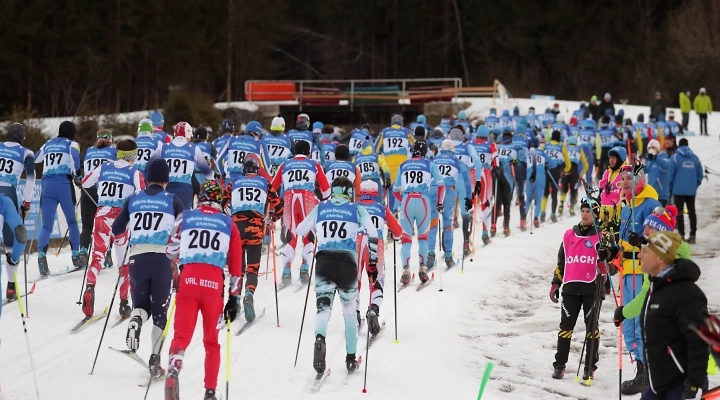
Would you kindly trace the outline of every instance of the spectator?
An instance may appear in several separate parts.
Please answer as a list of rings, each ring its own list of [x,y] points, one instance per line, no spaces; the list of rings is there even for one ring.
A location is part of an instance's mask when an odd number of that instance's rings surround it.
[[[698,314],[706,318],[708,314],[706,296],[696,284],[700,274],[700,268],[690,259],[679,259],[677,255],[682,239],[679,235],[670,231],[659,231],[649,236],[647,245],[642,248],[639,255],[643,272],[649,275],[651,287],[640,317],[641,327],[645,341],[644,346],[649,388],[642,395],[641,400],[680,399],[700,399],[703,393],[707,391],[708,381],[706,372],[709,353],[707,344],[688,327]]]
[[[670,158],[668,174],[670,179],[670,191],[674,197],[674,203],[677,207],[679,211],[677,222],[677,230],[680,235],[684,237],[684,218],[683,211],[686,207],[690,222],[690,235],[687,241],[691,244],[695,244],[695,238],[697,226],[697,218],[695,210],[695,197],[698,187],[701,185],[704,173],[702,165],[699,159],[688,147],[688,141],[685,137],[679,140],[679,146],[674,155]]]
[[[607,115],[607,110],[611,110],[611,114],[609,115],[615,115],[615,110],[610,93],[605,93],[604,98],[604,99],[600,104],[600,115]]]
[[[712,105],[711,98],[706,94],[706,90],[704,87],[699,89],[699,93],[695,98],[693,103],[693,107],[695,111],[698,115],[700,120],[700,135],[709,136],[707,130],[707,117],[712,111]]]
[[[667,114],[666,111],[666,105],[664,100],[662,97],[661,92],[655,92],[655,99],[651,102],[650,107],[650,114],[657,115],[663,114],[663,115]]]
[[[590,104],[587,106],[587,110],[590,114],[591,118],[597,123],[602,116],[602,114],[600,108],[597,101],[597,96],[593,95],[590,100]]]
[[[647,158],[645,162],[646,166],[646,182],[655,188],[658,194],[658,199],[664,208],[668,204],[670,197],[670,191],[668,170],[669,166],[669,160],[665,157],[660,156],[661,152],[661,147],[660,143],[657,139],[653,139],[648,142],[647,149]]]
[[[675,153],[678,148],[676,141],[676,137],[671,132],[664,136],[665,155],[669,160]]]
[[[679,100],[680,108],[682,116],[682,130],[686,132],[689,120],[689,114],[692,109],[692,104],[689,96],[691,95],[690,91],[688,90],[679,94]]]
[[[554,103],[553,108],[552,106],[551,112],[557,116],[560,112],[559,105],[558,103]]]

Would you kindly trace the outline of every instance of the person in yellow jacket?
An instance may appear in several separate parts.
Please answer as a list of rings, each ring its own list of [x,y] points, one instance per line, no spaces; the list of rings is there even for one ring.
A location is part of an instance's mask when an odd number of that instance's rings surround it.
[[[390,171],[391,182],[395,182],[398,171],[402,163],[409,159],[409,154],[415,142],[415,138],[412,132],[403,126],[403,118],[401,114],[395,113],[391,118],[391,126],[383,129],[380,133],[375,142],[375,153],[384,155],[386,161]],[[389,196],[390,201],[388,207],[394,212],[399,209],[399,203],[394,196]]]
[[[557,195],[560,190],[560,180],[561,172],[569,173],[571,169],[571,161],[569,157],[567,148],[561,140],[561,132],[556,130],[551,133],[551,140],[541,145],[539,150],[543,150],[547,156],[546,167],[547,178],[543,197],[541,203],[540,223],[545,221],[545,210],[547,205],[548,195],[551,195],[552,202],[551,207],[551,222],[557,222],[556,211],[558,204],[558,197]]]
[[[700,89],[699,94],[695,98],[693,104],[693,108],[698,115],[700,120],[700,135],[709,136],[707,130],[707,117],[712,111],[712,103],[711,98],[707,95],[704,87]]]
[[[585,154],[577,145],[577,136],[569,136],[566,140],[566,148],[570,164],[570,171],[562,173],[561,177],[560,188],[561,193],[560,202],[558,209],[558,214],[562,216],[564,209],[564,204],[568,192],[570,192],[569,212],[571,216],[575,215],[574,207],[577,202],[577,196],[580,177],[584,177],[589,167]]]
[[[392,184],[390,170],[383,154],[380,154],[373,151],[372,143],[367,139],[362,142],[361,148],[361,152],[354,157],[353,161],[360,171],[362,181],[370,180],[376,183],[378,188],[378,193],[375,200],[381,204],[385,204],[384,197],[384,193],[391,188]]]
[[[692,109],[692,103],[689,97],[691,93],[688,89],[687,91],[679,93],[679,100],[680,108],[682,116],[682,124],[681,124],[683,131],[687,130],[689,119],[689,114]]]

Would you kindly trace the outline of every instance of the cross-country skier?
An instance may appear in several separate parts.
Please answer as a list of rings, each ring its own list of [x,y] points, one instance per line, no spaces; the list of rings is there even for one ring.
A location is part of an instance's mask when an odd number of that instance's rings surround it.
[[[153,125],[153,137],[158,140],[162,143],[169,143],[172,141],[172,137],[170,135],[163,131],[164,127],[164,117],[162,113],[158,111],[153,111],[149,117]]]
[[[499,120],[496,114],[496,112],[497,112],[495,108],[491,108],[489,111],[489,115],[484,119],[485,125],[488,129],[490,131],[492,131],[500,127],[499,122]]]
[[[137,154],[137,144],[131,140],[124,140],[116,144],[117,154],[117,161],[110,163],[103,163],[86,175],[82,182],[83,189],[97,185],[98,207],[95,217],[93,233],[93,258],[87,277],[86,289],[83,295],[83,302],[82,311],[88,317],[93,316],[96,283],[112,237],[112,224],[120,213],[124,202],[131,194],[139,192],[145,188],[145,181],[140,171],[132,167]],[[126,232],[119,237],[114,237],[116,257],[122,277],[120,288],[120,300],[119,310],[121,317],[125,318],[129,316],[131,311],[128,301],[129,293],[129,283],[126,257],[128,236]]]
[[[179,373],[183,365],[184,353],[189,344],[195,330],[198,313],[202,314],[203,334],[203,342],[205,350],[205,395],[204,400],[216,400],[215,393],[221,358],[217,332],[223,325],[223,319],[230,323],[237,317],[239,303],[239,286],[243,250],[239,231],[230,218],[221,212],[222,186],[213,179],[204,182],[199,198],[198,208],[184,211],[181,218],[176,221],[172,229],[167,249],[168,258],[179,260],[181,271],[176,298],[176,307],[174,321],[174,337],[170,345],[168,371],[165,387],[166,400],[179,400]],[[225,280],[223,270],[227,264],[230,276],[228,288],[229,297],[223,309],[223,292]]]
[[[351,203],[354,197],[353,184],[347,178],[341,177],[333,181],[331,198],[318,204],[297,227],[297,234],[303,236],[309,234],[311,230],[315,230],[317,239],[316,268],[316,281],[315,286],[317,310],[315,321],[315,337],[313,365],[318,374],[323,374],[326,368],[325,362],[327,327],[336,290],[340,296],[345,324],[346,350],[346,366],[349,372],[353,372],[357,367],[356,353],[357,345],[357,333],[356,304],[358,277],[356,242],[358,230],[361,226],[366,231],[370,239],[377,239],[378,230],[373,223],[367,210],[358,203]]]
[[[390,177],[390,171],[384,156],[373,151],[372,142],[368,139],[363,141],[361,153],[355,155],[354,160],[355,165],[359,168],[362,182],[369,180],[377,184],[378,188],[376,201],[382,204],[386,204],[385,197],[386,191],[390,190],[392,185]]]
[[[262,135],[262,141],[265,146],[269,161],[270,166],[269,168],[271,176],[275,174],[280,165],[294,154],[294,142],[289,136],[285,134],[285,120],[280,116],[273,118],[270,129],[270,133]]]
[[[148,119],[143,119],[138,123],[137,136],[134,140],[137,145],[137,157],[133,166],[141,172],[145,173],[145,169],[153,153],[160,151],[163,143],[152,135],[152,122]]]
[[[463,127],[466,134],[472,134],[473,132],[472,127],[470,123],[467,119],[467,114],[464,110],[458,112],[458,117],[459,118],[454,121],[453,122],[453,126],[461,125]]]
[[[164,159],[168,164],[170,168],[170,180],[166,188],[168,192],[173,193],[181,200],[187,209],[191,209],[193,201],[194,193],[192,185],[192,178],[196,164],[207,179],[213,179],[213,174],[201,150],[193,144],[188,142],[193,138],[193,131],[191,126],[186,122],[178,122],[175,127],[175,138],[169,143],[164,143],[160,152],[153,153],[150,159],[160,158]]]
[[[193,137],[192,144],[199,148],[209,165],[210,169],[214,172],[216,171],[215,160],[217,156],[217,150],[211,143],[207,141],[208,135],[207,128],[201,126],[201,127],[196,128]],[[205,177],[196,164],[194,172],[194,177],[200,186],[205,181]]]
[[[97,139],[95,145],[86,150],[82,159],[82,164],[84,173],[83,177],[78,176],[74,178],[76,184],[81,190],[80,197],[81,219],[82,228],[80,236],[80,249],[78,255],[78,268],[87,268],[89,261],[89,249],[93,239],[93,228],[98,206],[98,199],[97,186],[95,185],[86,188],[82,186],[82,178],[88,175],[102,164],[108,162],[114,162],[117,158],[117,149],[113,146],[112,137],[112,131],[108,129],[99,129],[96,135]]]
[[[363,149],[362,145],[364,141],[368,139],[368,133],[362,129],[356,128],[351,131],[349,141],[348,147],[350,148],[350,153],[352,157],[354,157],[361,153]]]
[[[242,175],[243,171],[243,161],[245,156],[252,153],[257,155],[261,161],[261,167],[260,174],[267,179],[270,179],[268,172],[270,161],[267,150],[261,139],[263,134],[261,124],[256,121],[249,121],[243,135],[236,136],[232,136],[225,146],[218,154],[218,163],[221,174],[227,179],[231,179],[238,175]]]
[[[78,255],[80,234],[75,215],[75,193],[72,182],[80,167],[79,146],[75,141],[76,127],[71,121],[64,121],[60,124],[58,136],[46,142],[35,155],[35,163],[43,162],[42,189],[40,206],[41,210],[42,227],[38,239],[38,265],[41,276],[46,278],[50,273],[47,261],[46,252],[58,205],[60,205],[67,222],[72,255],[73,265],[78,268]]]
[[[283,216],[283,202],[266,178],[259,175],[262,168],[260,158],[255,153],[248,153],[243,160],[243,174],[228,180],[223,195],[223,209],[229,207],[232,218],[240,233],[244,253],[243,264],[240,286],[242,286],[242,276],[247,275],[243,300],[245,312],[245,318],[249,323],[255,319],[254,303],[253,298],[258,282],[258,276],[265,225],[272,224]]]
[[[418,141],[413,145],[412,158],[402,163],[397,172],[393,187],[393,195],[400,204],[400,210],[402,214],[401,225],[403,229],[402,238],[402,259],[403,271],[400,282],[404,285],[408,285],[411,279],[410,262],[413,230],[416,229],[418,237],[419,255],[419,279],[424,283],[429,280],[426,265],[428,253],[428,236],[430,224],[430,193],[433,183],[437,186],[437,202],[435,206],[439,213],[444,210],[445,182],[437,166],[425,158],[428,148],[426,141]]]
[[[439,151],[440,145],[445,138],[445,132],[441,128],[437,127],[428,135],[430,136],[426,141],[428,144],[430,150],[428,156],[430,158],[434,157]]]
[[[425,115],[423,114],[419,114],[416,118],[416,122],[414,122],[410,124],[409,129],[414,132],[417,126],[422,126],[426,131],[430,131],[431,127],[426,123],[427,119]]]
[[[0,144],[0,168],[0,189],[0,194],[4,194],[12,203],[17,213],[18,209],[23,221],[29,212],[35,186],[35,157],[33,152],[22,146],[25,138],[25,127],[19,123],[13,123],[7,129],[6,141]],[[15,228],[11,227],[6,218],[6,222],[2,225],[4,246],[9,258],[7,267],[8,275],[8,280],[5,297],[9,300],[16,298],[14,276],[19,258],[12,258],[11,253],[15,246]],[[17,187],[21,176],[25,171],[26,179],[22,204],[17,200]]]
[[[550,129],[546,132],[546,140],[548,143],[551,139],[551,133],[554,131],[559,131],[561,135],[560,141],[564,142],[570,135],[570,129],[569,125],[565,123],[565,119],[563,113],[557,114],[555,122],[551,125]]]
[[[533,226],[538,229],[540,225],[539,217],[541,213],[541,205],[547,177],[546,172],[547,156],[545,152],[536,147],[539,143],[534,143],[528,154],[527,162],[529,175],[527,183],[526,200],[526,205],[534,204],[533,217]]]
[[[15,292],[14,281],[18,263],[24,252],[27,240],[27,233],[20,215],[18,214],[16,206],[8,196],[0,193],[0,223],[7,226],[13,232],[14,238],[12,252],[7,254],[7,259],[8,265],[7,270],[9,275],[8,282],[12,279],[13,284],[12,288],[8,285],[6,297],[8,302],[15,300],[17,296]],[[2,302],[0,302],[0,317],[2,314]],[[2,273],[1,259],[0,257],[0,276]]]
[[[493,209],[492,223],[490,233],[494,237],[497,231],[496,224],[499,215],[501,211],[503,215],[503,233],[506,237],[510,235],[510,209],[515,183],[513,175],[514,164],[517,164],[518,146],[512,143],[513,132],[507,128],[503,133],[497,146],[499,166],[492,169],[492,173],[495,180],[496,191],[497,195]],[[502,206],[502,210],[498,209]]]
[[[377,335],[381,329],[378,319],[380,307],[382,305],[385,280],[385,244],[383,238],[383,232],[386,225],[392,236],[392,240],[400,240],[402,233],[402,228],[397,220],[388,208],[376,200],[379,188],[376,182],[363,180],[360,191],[360,203],[369,213],[372,223],[377,229],[377,239],[368,238],[369,255],[368,259],[361,262],[359,274],[364,266],[368,276],[371,293],[371,303],[366,316],[371,335]],[[357,304],[357,311],[359,319],[359,298]],[[360,283],[361,276],[357,279]]]
[[[222,150],[233,135],[234,135],[235,127],[234,123],[232,119],[224,119],[221,124],[220,129],[222,136],[219,137],[212,142],[213,146],[217,151]],[[220,164],[216,164],[217,168],[220,169]],[[219,162],[223,160],[218,160]]]
[[[541,210],[540,222],[544,222],[545,218],[545,212],[548,196],[551,196],[551,218],[552,222],[557,222],[556,211],[557,207],[560,177],[562,172],[568,173],[571,167],[566,147],[561,139],[561,133],[558,131],[553,131],[551,135],[551,140],[540,146],[547,156],[548,167],[546,171],[547,175],[546,185],[541,206]]]
[[[320,164],[309,159],[310,147],[311,143],[305,140],[300,140],[295,143],[296,157],[287,160],[279,167],[271,183],[274,190],[278,191],[282,185],[284,206],[283,222],[288,238],[288,245],[283,249],[282,266],[283,264],[282,285],[291,284],[291,268],[295,255],[295,248],[297,244],[298,236],[296,232],[298,226],[306,217],[309,212],[319,202],[314,193],[316,181],[320,189],[322,198],[326,199],[330,194],[330,186]],[[302,235],[302,255],[303,261],[300,271],[300,282],[306,285],[309,281],[309,267],[313,253],[314,234]]]
[[[453,217],[455,213],[456,202],[463,208],[466,215],[473,206],[471,184],[471,178],[467,167],[463,161],[457,157],[458,152],[454,140],[447,139],[441,143],[439,155],[432,160],[437,167],[444,180],[445,194],[442,215],[442,223],[443,231],[441,235],[445,261],[447,268],[452,268],[455,264],[453,257]],[[469,242],[464,240],[464,253],[466,248],[469,255]],[[434,236],[427,247],[434,249]],[[466,230],[465,216],[463,216],[463,230]],[[451,130],[451,134],[455,128]]]
[[[591,184],[594,182],[593,178],[593,174],[595,167],[595,160],[598,158],[599,146],[600,139],[594,127],[594,122],[590,120],[583,120],[581,129],[578,134],[578,145],[583,152],[589,165],[588,164],[588,169],[584,177],[585,181]]]
[[[455,157],[465,165],[469,174],[468,178],[463,183],[479,192],[482,173],[482,163],[472,143],[465,143],[466,133],[462,125],[457,125],[451,129],[448,135],[449,139],[453,141],[454,147]],[[460,212],[462,219],[463,247],[463,256],[466,257],[471,254],[470,235],[474,216],[469,212],[472,207],[468,208],[460,205]],[[470,188],[460,199],[471,198],[473,193]],[[453,225],[447,225],[447,228],[443,222],[443,229],[451,228]],[[447,215],[447,206],[443,215]],[[454,209],[456,207],[449,207]]]
[[[334,161],[336,158],[335,154],[335,150],[339,142],[339,136],[334,130],[334,126],[327,124],[329,125],[324,125],[321,129],[320,135],[323,146],[322,148],[325,155],[324,156],[323,166],[326,167],[328,163]]]
[[[562,174],[559,182],[561,195],[558,210],[558,215],[562,216],[564,210],[564,206],[568,192],[570,193],[569,208],[569,212],[571,216],[575,216],[575,206],[577,202],[577,196],[580,177],[584,176],[588,168],[588,164],[584,153],[577,145],[577,136],[569,136],[566,140],[566,146],[570,167],[569,171]]]
[[[492,168],[498,166],[498,154],[496,144],[490,141],[489,136],[490,131],[486,125],[480,125],[476,131],[476,138],[473,144],[480,160],[482,168],[482,173],[480,177],[480,188],[475,187],[474,196],[480,207],[480,214],[483,225],[482,230],[482,240],[485,245],[489,244],[490,240],[488,231],[492,223],[492,210],[495,199],[493,197],[493,180],[491,172]]]
[[[607,274],[608,268],[604,260],[615,258],[612,249],[600,243],[597,220],[599,213],[599,206],[593,199],[584,197],[580,205],[581,222],[565,232],[557,257],[557,266],[553,275],[550,293],[550,300],[555,303],[559,303],[560,291],[562,285],[562,295],[561,316],[555,357],[553,379],[563,379],[570,349],[572,336],[576,321],[582,306],[586,332],[586,351],[583,381],[593,379],[599,358],[598,354],[599,336],[598,320],[601,303],[604,298],[604,282],[608,279]]]
[[[403,127],[403,116],[397,113],[391,117],[391,126],[383,129],[375,142],[375,152],[378,154],[383,154],[390,170],[390,179],[395,184],[398,173],[401,164],[408,160],[410,151],[415,141],[415,137],[409,129]],[[395,198],[390,196],[388,207],[394,212],[399,208]]]
[[[359,197],[360,185],[362,181],[362,175],[359,167],[350,161],[349,149],[347,145],[341,144],[336,146],[334,154],[335,160],[326,162],[325,173],[329,180],[332,181],[339,177],[345,177],[353,183],[354,187],[354,191]]]
[[[296,119],[296,128],[288,131],[287,134],[296,144],[300,141],[304,141],[307,142],[312,152],[315,147],[321,152],[317,155],[321,166],[326,158],[322,149],[322,143],[318,134],[316,134],[309,130],[310,126],[310,119],[308,115],[303,113],[298,115]],[[311,154],[309,151],[308,156]],[[293,154],[298,154],[294,152]]]
[[[152,341],[150,358],[148,364],[151,376],[157,377],[166,373],[161,366],[160,350],[162,346],[162,334],[167,322],[167,313],[170,302],[173,279],[173,270],[166,254],[167,243],[170,237],[170,230],[178,219],[183,217],[184,204],[176,196],[164,190],[169,180],[169,166],[162,159],[156,159],[148,163],[144,177],[148,185],[145,190],[130,195],[112,225],[112,235],[122,244],[123,236],[127,231],[129,235],[129,256],[128,267],[133,310],[126,334],[126,344],[129,350],[138,351],[142,326],[152,316],[153,322],[151,334]]]
[[[521,231],[526,231],[526,217],[527,213],[526,209],[527,205],[525,202],[525,183],[527,175],[527,154],[529,147],[529,142],[526,136],[527,130],[526,125],[527,123],[525,119],[520,119],[520,123],[516,126],[513,138],[512,143],[517,146],[517,161],[513,166],[514,177],[517,189],[517,196],[521,219],[520,220],[520,227]]]
[[[610,126],[610,117],[606,115],[602,117],[600,125],[597,132],[600,142],[598,147],[599,149],[598,155],[599,163],[597,163],[598,168],[597,170],[596,179],[600,180],[602,175],[608,166],[608,160],[609,152],[615,145],[616,140],[614,127]]]

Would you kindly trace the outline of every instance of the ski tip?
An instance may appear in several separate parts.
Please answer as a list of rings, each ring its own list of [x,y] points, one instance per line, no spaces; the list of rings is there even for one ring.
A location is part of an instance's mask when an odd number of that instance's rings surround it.
[[[434,271],[431,276],[431,279],[434,279],[435,276]]]
[[[29,290],[28,289],[28,293],[31,293],[35,291],[36,286],[36,282],[33,282],[33,283]]]

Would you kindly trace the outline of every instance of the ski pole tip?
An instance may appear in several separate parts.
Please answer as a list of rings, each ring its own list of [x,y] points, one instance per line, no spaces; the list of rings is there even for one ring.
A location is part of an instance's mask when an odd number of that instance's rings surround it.
[[[399,340],[396,339],[394,342],[395,344],[399,344]]]
[[[362,391],[362,393],[367,393],[367,389],[365,388],[363,388]]]

